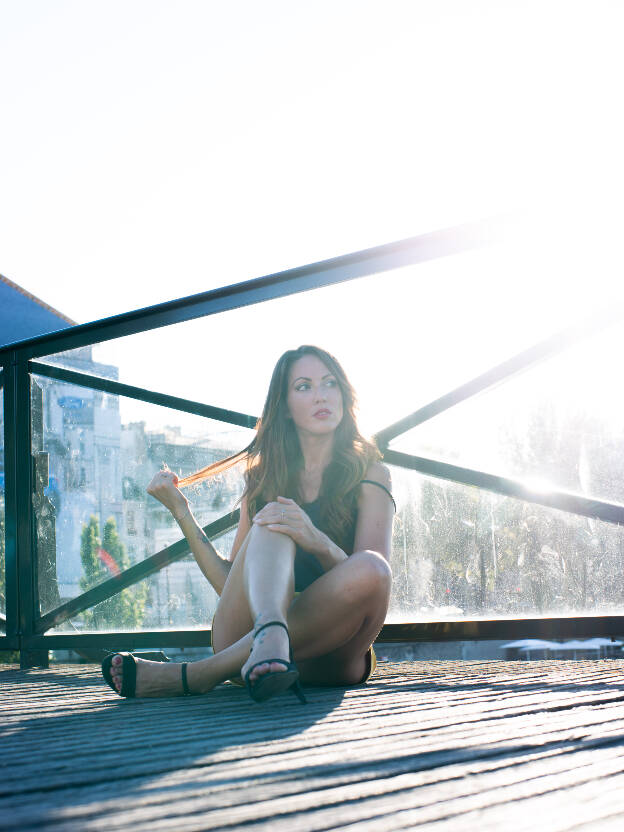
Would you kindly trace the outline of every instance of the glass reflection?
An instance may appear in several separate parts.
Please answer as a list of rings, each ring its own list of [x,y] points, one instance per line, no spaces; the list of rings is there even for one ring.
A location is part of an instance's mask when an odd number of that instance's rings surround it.
[[[39,376],[33,376],[32,391],[33,421],[32,440],[37,472],[35,498],[40,603],[44,613],[110,578],[148,556],[181,539],[180,530],[168,511],[145,493],[145,486],[164,462],[180,475],[194,471],[247,445],[251,431],[144,403],[132,403],[130,420],[125,413],[126,399]],[[233,508],[242,490],[241,471],[233,469],[188,491],[198,522],[205,526]],[[112,598],[98,614],[107,627],[132,629],[145,619],[149,599],[133,588],[123,591],[120,601]],[[84,615],[84,625],[100,627],[100,623]]]
[[[541,275],[520,265],[516,249],[510,253],[503,245],[455,255],[162,328],[47,357],[42,360],[80,370],[76,361],[91,361],[89,372],[110,378],[111,366],[125,383],[255,415],[260,413],[272,368],[282,351],[306,343],[317,344],[338,356],[358,393],[361,409],[360,425],[371,434],[553,333],[588,312],[587,294],[570,286],[561,286],[554,277],[547,285]],[[523,287],[514,297],[513,315],[500,289],[502,272],[508,284]]]
[[[537,366],[489,391],[464,402],[420,425],[391,442],[391,447],[401,451],[451,462],[497,474],[518,478],[545,491],[558,488],[620,503],[624,503],[624,426],[622,422],[618,378],[618,357],[624,348],[624,326],[619,325],[579,344],[556,357]]]
[[[117,596],[97,605],[50,630],[49,634],[74,632],[147,631],[205,629],[210,627],[217,604],[218,598],[211,586],[201,574],[193,558],[189,555],[130,587]],[[225,557],[233,545],[234,532],[230,532],[213,542]]]
[[[584,614],[622,614],[624,610],[624,532],[620,526],[577,516],[392,467],[393,487],[398,499],[398,510],[395,522],[392,559],[394,589],[388,621],[428,621],[469,618],[521,617]]]
[[[5,505],[4,456],[4,413],[3,390],[0,386],[0,613],[6,617],[6,575],[5,552]],[[0,632],[5,633],[5,628],[4,623],[0,620]]]

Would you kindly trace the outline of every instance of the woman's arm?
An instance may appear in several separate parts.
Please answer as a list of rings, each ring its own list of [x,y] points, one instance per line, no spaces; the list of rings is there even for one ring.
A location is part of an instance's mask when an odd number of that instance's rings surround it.
[[[371,550],[379,553],[388,561],[390,560],[394,506],[389,495],[382,488],[363,482],[358,497],[358,511],[353,551]],[[345,552],[323,533],[319,532],[324,540],[325,548],[317,549],[314,553],[326,571],[347,558]],[[369,466],[365,479],[378,482],[391,492],[391,479],[389,469],[379,462]]]
[[[388,468],[379,462],[369,466],[365,479],[380,483],[384,488],[364,482],[361,484],[358,499],[358,515],[355,532],[354,551],[367,550],[376,551],[389,561],[391,549],[393,514],[393,501],[383,488],[391,490],[391,480]],[[348,557],[346,553],[323,532],[314,526],[307,514],[293,500],[279,496],[276,502],[270,502],[254,517],[253,522],[265,526],[271,530],[290,536],[298,546],[316,556],[326,572]]]
[[[235,559],[250,530],[251,526],[249,519],[249,514],[248,510],[247,497],[243,496],[241,500],[239,525],[238,526],[237,531],[230,555],[229,561],[230,565]]]
[[[232,563],[221,557],[193,516],[187,499],[177,487],[178,478],[173,472],[165,470],[156,473],[147,488],[147,492],[161,502],[174,516],[187,540],[190,548],[200,569],[218,594],[220,596]]]
[[[193,516],[188,506],[184,516],[176,519],[189,544],[192,552],[199,567],[220,597],[220,595],[232,565],[250,529],[251,525],[249,521],[246,496],[241,499],[240,518],[230,556],[228,561],[221,557]]]
[[[313,553],[325,571],[328,571],[348,558],[347,554],[323,532],[317,529],[318,537],[318,545]]]
[[[277,501],[268,503],[257,513],[253,519],[254,524],[266,526],[270,530],[289,536],[296,544],[306,551],[316,556],[326,572],[348,556],[324,533],[314,525],[305,511],[292,499],[278,496]]]
[[[358,515],[354,543],[354,551],[370,550],[380,553],[388,562],[390,559],[392,540],[392,529],[394,513],[394,506],[390,497],[384,489],[372,484],[365,482],[361,484],[358,500]],[[375,463],[369,467],[365,479],[374,481],[391,491],[391,480],[390,473],[387,467],[381,463]]]
[[[205,533],[194,517],[188,505],[183,516],[174,516],[187,540],[192,553],[200,569],[216,592],[220,597],[231,567],[231,562],[222,558],[214,547]]]

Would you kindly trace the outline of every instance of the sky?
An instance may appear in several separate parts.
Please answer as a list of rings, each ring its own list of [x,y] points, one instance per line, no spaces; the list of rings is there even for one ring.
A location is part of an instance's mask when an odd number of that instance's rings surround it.
[[[360,393],[364,428],[373,431],[590,311],[606,306],[620,290],[622,257],[617,245],[622,219],[622,130],[617,106],[624,66],[620,41],[624,11],[618,0],[514,2],[495,0],[259,2],[0,0],[0,272],[78,322],[85,322],[341,254],[464,223],[512,216],[515,234],[492,249],[447,258],[392,274],[99,346],[94,357],[117,364],[123,381],[258,414],[274,361],[283,350],[306,341],[326,346],[342,360]]]

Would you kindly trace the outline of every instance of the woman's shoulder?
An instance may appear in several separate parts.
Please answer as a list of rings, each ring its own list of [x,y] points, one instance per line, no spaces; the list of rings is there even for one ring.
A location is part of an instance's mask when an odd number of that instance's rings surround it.
[[[365,475],[360,484],[374,486],[371,492],[377,492],[377,498],[380,491],[385,492],[390,499],[396,512],[396,504],[392,492],[392,486],[390,472],[386,465],[380,462],[373,462],[368,468]],[[360,502],[362,497],[362,493],[360,493]],[[365,491],[361,487],[360,492]]]
[[[376,461],[370,464],[362,481],[371,481],[381,485],[390,490],[392,484],[390,470],[386,465],[378,461]]]

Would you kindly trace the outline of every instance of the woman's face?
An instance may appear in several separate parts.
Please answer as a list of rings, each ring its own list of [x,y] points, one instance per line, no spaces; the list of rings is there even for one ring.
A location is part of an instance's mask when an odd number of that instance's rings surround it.
[[[336,378],[322,361],[316,355],[310,354],[304,356],[293,363],[289,371],[287,402],[289,412],[298,430],[317,435],[331,433],[337,428],[343,417],[343,401],[342,394]]]

